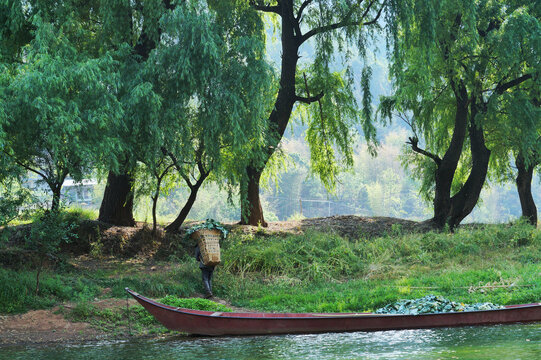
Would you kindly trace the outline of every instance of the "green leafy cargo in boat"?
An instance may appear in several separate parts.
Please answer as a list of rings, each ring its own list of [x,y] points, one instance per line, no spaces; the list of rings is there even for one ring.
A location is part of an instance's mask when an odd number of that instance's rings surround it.
[[[418,299],[410,299],[400,300],[394,303],[389,304],[382,308],[376,310],[376,314],[404,314],[413,315],[431,313],[460,312],[469,311],[490,310],[503,309],[503,306],[493,304],[489,302],[472,304],[467,304],[451,301],[440,296],[432,295],[428,295]]]

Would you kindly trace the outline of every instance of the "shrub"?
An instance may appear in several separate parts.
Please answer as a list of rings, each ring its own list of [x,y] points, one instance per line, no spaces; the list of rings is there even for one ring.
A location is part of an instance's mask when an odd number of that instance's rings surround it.
[[[77,235],[73,233],[77,225],[69,221],[57,210],[40,212],[31,227],[30,235],[25,238],[25,246],[26,248],[37,253],[40,260],[37,265],[36,284],[35,293],[39,294],[39,278],[45,259],[49,258],[56,259],[60,249],[60,244],[69,242]]]

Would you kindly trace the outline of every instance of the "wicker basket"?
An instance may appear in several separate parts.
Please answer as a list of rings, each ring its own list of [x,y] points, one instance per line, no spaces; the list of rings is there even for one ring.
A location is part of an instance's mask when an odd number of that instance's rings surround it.
[[[192,234],[192,238],[197,239],[204,265],[209,266],[216,266],[221,262],[219,241],[220,241],[222,235],[221,231],[214,229],[200,229]]]

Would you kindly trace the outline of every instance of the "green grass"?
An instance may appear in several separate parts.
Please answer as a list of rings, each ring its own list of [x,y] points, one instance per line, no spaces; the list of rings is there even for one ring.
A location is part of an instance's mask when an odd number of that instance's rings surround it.
[[[60,302],[69,301],[83,301],[91,299],[99,293],[100,288],[96,282],[83,276],[71,276],[64,274],[55,274],[49,273],[43,274],[40,278],[40,291],[38,295],[35,294],[36,276],[34,271],[18,271],[8,270],[0,268],[0,282],[2,291],[0,291],[0,313],[18,313],[26,311],[30,309],[41,309],[50,307]]]
[[[190,296],[199,290],[200,272],[194,260],[193,263],[173,265],[170,271],[162,272],[130,274],[128,269],[126,275],[119,276],[116,268],[98,271],[72,270],[56,273],[45,271],[40,277],[40,293],[35,296],[35,271],[17,271],[0,268],[0,313],[18,313],[33,309],[41,309],[50,307],[56,304],[68,301],[87,302],[97,298],[101,298],[104,290],[109,289],[105,296],[109,297],[126,298],[125,288],[129,287],[141,293],[151,297],[161,297],[170,294],[186,297]]]
[[[96,220],[98,217],[98,209],[93,209],[83,208],[76,206],[69,207],[63,208],[62,212],[64,217],[73,221],[92,220]],[[9,224],[11,226],[15,226],[27,224],[32,223],[34,219],[33,217],[33,213],[12,220]]]
[[[158,301],[164,304],[181,308],[190,309],[195,309],[199,310],[212,311],[231,312],[232,310],[228,307],[224,305],[207,299],[199,298],[180,298],[176,296],[172,295],[168,295]]]
[[[518,223],[511,225],[490,225],[475,229],[465,227],[452,234],[431,232],[423,234],[405,234],[395,233],[381,238],[350,241],[331,234],[311,233],[283,238],[277,237],[255,238],[251,237],[237,238],[224,250],[225,268],[236,277],[225,273],[222,280],[229,297],[238,305],[262,310],[279,311],[355,311],[372,310],[403,298],[416,298],[431,294],[441,295],[455,301],[474,303],[487,301],[502,304],[537,302],[541,300],[541,232],[526,224]]]
[[[114,308],[99,309],[97,306],[85,301],[79,303],[69,311],[65,308],[61,308],[59,312],[65,314],[66,317],[72,321],[81,322],[88,322],[98,329],[113,335],[144,335],[161,334],[169,332],[166,328],[162,326],[156,321],[152,315],[139,305],[126,307],[122,306]],[[231,309],[221,304],[207,299],[195,298],[186,299],[172,295],[168,295],[158,300],[160,303],[185,308],[212,311],[231,312]]]
[[[363,272],[365,267],[360,254],[356,245],[337,235],[312,232],[302,235],[295,235],[284,237],[275,237],[233,236],[224,245],[224,267],[225,271],[243,276],[247,274],[256,274],[269,277],[292,277],[308,281],[326,279],[342,278]]]
[[[540,302],[541,296],[541,232],[522,222],[510,225],[490,225],[475,229],[464,227],[452,234],[447,233],[403,234],[398,228],[386,236],[378,238],[349,240],[334,234],[311,232],[302,235],[280,236],[253,236],[234,234],[223,244],[223,264],[216,269],[213,289],[216,296],[229,300],[233,305],[266,311],[319,312],[354,311],[370,311],[400,299],[421,297],[431,294],[440,295],[453,301],[469,303],[486,302],[504,304]],[[167,295],[186,297],[203,292],[199,268],[190,254],[176,253],[174,262],[158,263],[159,271],[150,271],[129,261],[110,262],[107,267],[90,270],[65,268],[56,272],[47,271],[42,274],[39,296],[34,295],[35,272],[0,269],[0,313],[18,313],[31,309],[46,308],[62,302],[74,301],[81,305],[80,312],[90,311],[90,316],[105,324],[116,321],[111,314],[86,309],[94,298],[109,297],[126,298],[125,286],[152,298],[161,298]],[[139,326],[144,329],[145,322],[142,311]]]
[[[67,319],[77,322],[88,322],[94,327],[111,335],[139,335],[137,336],[168,333],[168,330],[157,322],[145,309],[140,306],[136,306],[101,309],[87,302],[82,302],[77,304],[74,308],[69,310],[62,308],[58,311],[65,315]]]
[[[65,216],[71,219],[84,220],[95,220],[97,219],[99,214],[98,210],[78,207],[67,207],[64,212]]]

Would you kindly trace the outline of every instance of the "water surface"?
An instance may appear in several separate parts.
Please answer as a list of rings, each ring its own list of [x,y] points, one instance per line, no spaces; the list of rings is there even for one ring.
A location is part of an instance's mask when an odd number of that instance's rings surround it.
[[[475,327],[367,332],[269,336],[235,337],[180,337],[163,340],[146,340],[90,343],[73,345],[10,347],[0,348],[0,359],[116,359],[120,360],[147,359],[159,360],[164,359],[228,359],[251,360],[276,359],[312,359],[316,360],[335,359],[521,359],[528,360],[541,359],[541,324],[527,324]]]

